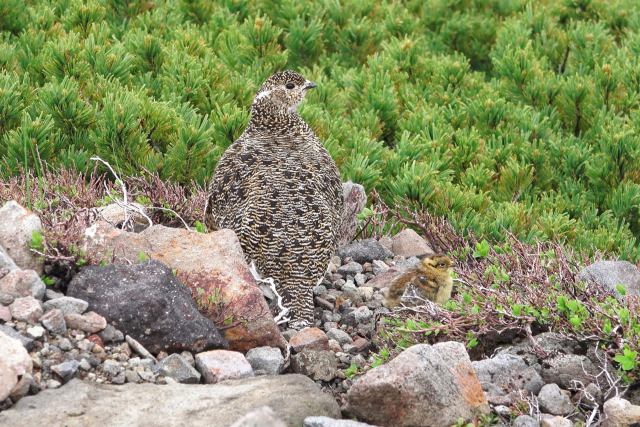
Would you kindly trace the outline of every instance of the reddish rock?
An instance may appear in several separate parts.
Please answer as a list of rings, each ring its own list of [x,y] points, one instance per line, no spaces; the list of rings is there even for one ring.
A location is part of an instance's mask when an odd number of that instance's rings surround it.
[[[105,318],[92,311],[84,314],[72,313],[64,315],[64,319],[68,328],[74,329],[78,329],[91,334],[96,333],[102,330],[106,327],[107,323]]]
[[[91,335],[86,338],[91,342],[101,347],[104,347],[104,344],[102,339],[98,335],[94,334]]]
[[[433,254],[434,252],[424,239],[413,230],[411,229],[404,229],[392,238],[392,250],[395,255],[401,255],[406,257],[417,256],[428,254]]]
[[[289,344],[292,348],[294,352],[300,352],[304,350],[329,350],[329,340],[325,332],[318,328],[314,327],[307,327],[298,332],[290,339]]]
[[[355,381],[347,394],[350,412],[365,421],[376,425],[395,426],[449,426],[456,423],[458,419],[473,419],[480,415],[489,413],[489,406],[463,344],[455,342],[446,342],[433,345],[421,344],[410,347],[388,363],[372,369]]]
[[[225,229],[206,234],[158,225],[150,227],[140,233],[130,233],[119,230],[103,222],[98,222],[86,230],[84,248],[91,259],[96,262],[105,259],[120,263],[138,259],[141,252],[148,258],[160,261],[174,270],[179,280],[188,286],[201,312],[214,321],[223,332],[232,350],[245,351],[255,347],[266,346],[286,348],[286,343],[274,321],[265,299],[250,272],[239,242],[233,231]]]
[[[204,377],[205,383],[211,384],[230,379],[238,379],[253,376],[253,369],[243,354],[238,352],[225,350],[214,350],[196,354],[195,359],[195,363],[198,370]]]
[[[363,352],[369,349],[370,343],[367,339],[361,337],[357,337],[353,340],[353,344],[357,352]]]
[[[38,299],[42,299],[45,293],[46,287],[38,275],[34,270],[24,270],[14,269],[0,279],[0,292],[6,293],[15,297],[21,297],[32,296]]]
[[[12,318],[11,313],[9,307],[0,305],[0,320],[4,321],[5,322],[10,322]]]
[[[8,397],[18,382],[20,377],[32,372],[33,365],[32,360],[27,351],[19,341],[10,337],[2,332],[0,332],[0,402]]]
[[[11,316],[15,319],[25,321],[33,324],[38,322],[43,313],[42,304],[40,301],[30,296],[17,299],[10,305]]]

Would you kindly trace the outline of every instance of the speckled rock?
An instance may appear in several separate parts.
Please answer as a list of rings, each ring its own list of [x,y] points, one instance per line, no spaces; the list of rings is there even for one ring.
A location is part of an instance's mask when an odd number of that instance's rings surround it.
[[[51,299],[45,302],[43,306],[45,311],[56,309],[60,310],[64,315],[73,313],[80,314],[84,313],[87,309],[89,304],[88,302],[80,299],[68,296],[62,296],[62,297]]]
[[[276,375],[280,373],[284,366],[285,361],[279,348],[271,347],[259,347],[249,350],[246,354],[246,358],[251,365],[256,375],[266,374],[269,375]]]
[[[38,274],[42,274],[44,259],[40,256],[31,251],[30,246],[34,232],[42,233],[42,225],[39,217],[21,206],[16,201],[9,201],[0,208],[0,244],[19,268],[27,270],[34,270]]]
[[[29,354],[20,342],[1,332],[0,333],[0,402],[8,397],[22,376],[26,374],[31,374],[33,365]]]
[[[43,326],[53,334],[62,335],[67,331],[66,323],[64,319],[64,315],[62,311],[58,309],[51,309],[42,316],[40,320]]]
[[[293,355],[291,361],[291,366],[293,371],[307,376],[313,379],[328,382],[334,379],[337,375],[337,361],[334,353],[326,350],[305,350],[300,353]]]
[[[159,362],[159,374],[170,377],[180,383],[191,384],[196,384],[200,382],[201,374],[195,369],[179,354],[172,354],[165,358]]]
[[[287,375],[254,377],[210,385],[169,384],[160,386],[152,384],[126,384],[118,386],[95,384],[74,379],[58,390],[46,390],[34,396],[27,396],[11,408],[0,413],[0,425],[27,427],[56,426],[148,426],[161,427],[184,426],[194,427],[229,426],[256,407],[269,406],[288,427],[300,427],[306,417],[314,415],[340,418],[340,408],[331,396],[325,393],[311,380],[301,375]]]
[[[88,333],[96,333],[102,330],[106,327],[107,323],[106,319],[102,316],[92,311],[84,314],[70,313],[63,316],[67,327],[73,329],[78,329]]]
[[[614,293],[615,296],[622,297],[617,289],[617,285],[623,285],[627,295],[640,295],[640,269],[633,264],[627,261],[609,261],[605,260],[596,262],[586,267],[578,274],[577,279],[584,281],[592,281],[599,284]]]
[[[606,401],[603,406],[604,418],[602,427],[613,427],[634,426],[640,423],[640,406],[636,405],[632,405],[629,401],[618,397],[616,397]]]
[[[238,379],[253,376],[254,374],[251,366],[243,354],[238,352],[225,350],[214,350],[196,354],[195,359],[196,367],[203,377],[206,384],[211,384],[230,379]]]
[[[303,329],[295,334],[289,341],[289,344],[294,352],[300,352],[304,350],[328,350],[328,337],[321,329],[314,327],[309,327]]]
[[[545,383],[535,369],[528,366],[522,357],[505,353],[501,353],[492,358],[473,362],[472,363],[483,389],[487,394],[487,398],[491,402],[493,396],[503,396],[513,393],[517,395],[520,390],[536,395]]]
[[[347,394],[349,410],[359,418],[369,423],[393,426],[449,426],[456,423],[459,418],[469,419],[489,412],[489,406],[463,344],[455,342],[446,342],[433,345],[422,344],[413,346],[403,352],[390,362],[370,370],[354,382]]]
[[[42,303],[37,299],[29,295],[28,297],[16,298],[10,306],[11,315],[15,319],[28,322],[33,324],[37,322],[43,314]]]
[[[557,384],[552,383],[550,384],[545,384],[541,389],[538,395],[538,401],[542,411],[555,415],[567,415],[574,411],[575,408],[571,401],[570,393],[560,389]]]
[[[395,255],[399,255],[407,257],[418,256],[429,254],[433,254],[434,252],[424,239],[413,230],[407,228],[395,235],[392,239],[392,250]]]
[[[230,427],[286,427],[286,425],[271,408],[267,406],[263,406],[252,410],[233,423]]]
[[[15,297],[22,297],[31,296],[40,300],[44,297],[46,287],[37,273],[33,270],[26,270],[14,269],[0,279],[0,292],[6,293]]]

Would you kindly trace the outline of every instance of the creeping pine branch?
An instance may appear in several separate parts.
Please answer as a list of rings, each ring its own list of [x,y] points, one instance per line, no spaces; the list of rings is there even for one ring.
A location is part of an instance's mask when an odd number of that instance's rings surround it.
[[[276,297],[276,303],[279,310],[280,310],[278,314],[274,319],[276,324],[280,324],[288,322],[292,319],[286,316],[289,314],[289,309],[285,307],[282,302],[283,298],[278,292],[273,278],[270,277],[266,278],[262,278],[258,272],[254,262],[252,261],[250,265],[250,271],[256,281],[267,284]]]
[[[97,161],[105,165],[110,171],[115,178],[117,183],[120,185],[122,191],[123,197],[122,201],[115,199],[114,202],[123,208],[124,214],[124,221],[122,225],[122,229],[127,229],[127,227],[133,230],[132,219],[129,215],[129,211],[133,211],[146,219],[149,225],[152,227],[153,223],[149,216],[145,213],[143,209],[135,204],[128,201],[128,195],[126,186],[124,182],[114,170],[109,163],[97,156],[93,156],[89,160]],[[178,213],[171,209],[163,207],[148,207],[148,209],[153,209],[167,211],[175,215],[183,224],[187,230],[191,230],[191,229],[186,222]],[[104,184],[108,194],[110,194],[105,182]]]

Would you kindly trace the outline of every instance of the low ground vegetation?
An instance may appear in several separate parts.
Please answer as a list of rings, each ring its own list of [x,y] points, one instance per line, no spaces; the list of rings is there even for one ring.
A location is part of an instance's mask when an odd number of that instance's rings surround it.
[[[539,239],[564,242],[582,252],[611,252],[633,260],[639,259],[640,127],[638,108],[640,89],[640,13],[634,0],[484,1],[330,2],[210,1],[29,0],[8,0],[0,8],[0,174],[6,179],[26,168],[41,176],[49,165],[87,172],[95,167],[89,158],[98,154],[124,175],[138,175],[145,170],[179,183],[204,185],[225,148],[239,136],[248,119],[248,108],[259,83],[276,70],[293,67],[320,84],[301,111],[335,158],[345,178],[378,190],[386,202],[422,206],[438,216],[446,216],[455,227],[485,238],[504,241],[509,233],[529,243]]]

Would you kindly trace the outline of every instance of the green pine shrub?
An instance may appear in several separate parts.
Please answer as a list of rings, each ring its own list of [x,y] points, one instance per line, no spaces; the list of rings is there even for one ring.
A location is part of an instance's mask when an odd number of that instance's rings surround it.
[[[335,157],[344,179],[351,179],[379,192],[386,202],[422,206],[437,215],[446,216],[458,230],[502,241],[509,232],[522,240],[546,239],[566,243],[579,251],[613,253],[632,260],[640,260],[640,13],[635,0],[571,0],[530,2],[523,0],[439,0],[391,2],[349,0],[341,2],[158,0],[31,0],[27,2],[5,1],[0,6],[0,177],[9,178],[26,169],[41,175],[46,168],[68,167],[87,173],[97,165],[89,158],[99,155],[125,176],[151,173],[178,183],[205,185],[222,153],[241,133],[248,119],[250,103],[260,83],[275,71],[292,67],[319,84],[300,111]]]

